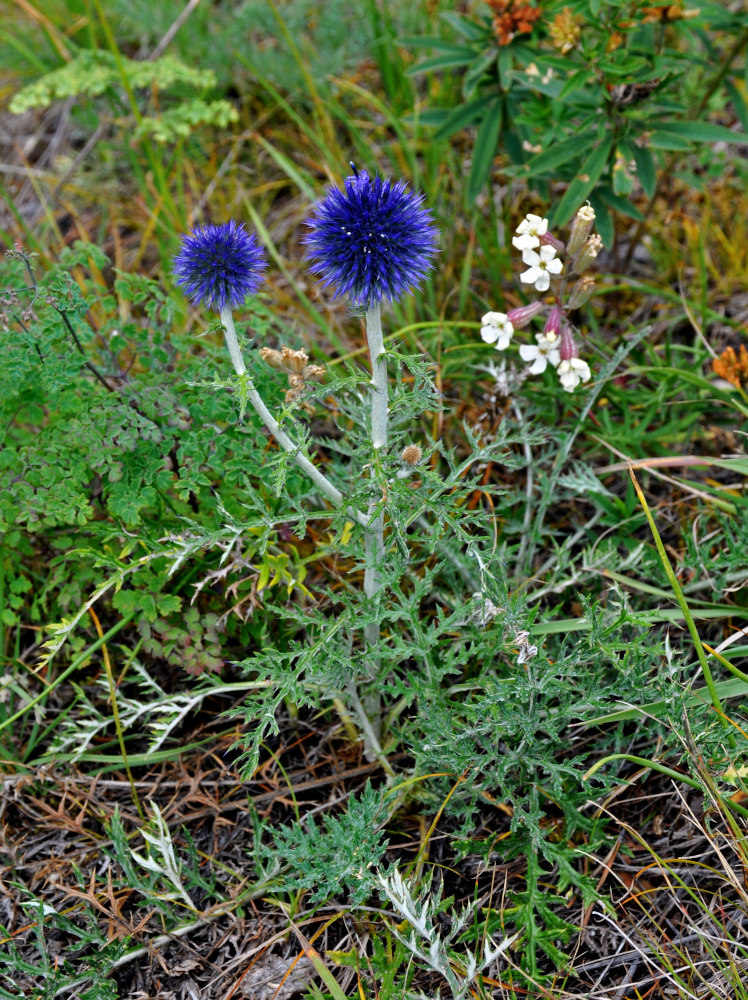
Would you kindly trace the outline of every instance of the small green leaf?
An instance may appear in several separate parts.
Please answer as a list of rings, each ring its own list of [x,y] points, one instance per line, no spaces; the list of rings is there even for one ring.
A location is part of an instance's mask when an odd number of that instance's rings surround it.
[[[590,141],[588,136],[575,136],[565,141],[552,144],[549,148],[531,158],[526,165],[527,176],[532,177],[544,174],[553,169],[565,163],[589,149]]]
[[[451,111],[434,134],[432,138],[436,141],[447,138],[460,130],[476,123],[482,117],[481,113],[494,98],[490,97],[480,97],[463,104]]]
[[[608,205],[616,211],[639,221],[644,221],[645,217],[642,213],[630,200],[615,193],[607,187],[598,190],[597,195]]]
[[[655,131],[650,134],[649,143],[650,147],[667,150],[684,151],[690,150],[692,143],[688,140],[672,133],[660,131]]]
[[[500,99],[495,99],[488,109],[485,117],[479,129],[474,147],[471,169],[468,181],[468,200],[474,200],[480,192],[488,179],[493,161],[496,153],[503,115],[503,107]]]
[[[445,11],[440,14],[440,18],[447,23],[459,34],[471,41],[483,40],[486,36],[486,32],[484,28],[459,13],[450,11]]]
[[[614,141],[612,136],[606,136],[590,154],[581,167],[578,176],[569,186],[563,197],[552,212],[551,225],[562,226],[566,225],[574,213],[588,196],[597,183],[607,164]]]
[[[647,197],[651,199],[654,193],[656,185],[656,166],[653,156],[647,148],[632,144],[632,148],[637,170],[637,175],[643,190]]]
[[[475,50],[466,47],[454,46],[452,51],[447,51],[440,55],[426,59],[408,69],[406,75],[413,76],[440,69],[451,68],[468,65],[475,59]]]
[[[725,88],[729,95],[736,113],[740,120],[744,132],[748,133],[748,105],[740,91],[731,79],[727,79],[724,84]]]
[[[594,78],[594,71],[588,67],[585,67],[571,74],[564,85],[559,95],[559,100],[563,100],[576,89],[584,88],[590,80]]]
[[[707,122],[676,121],[678,122],[661,122],[658,126],[658,132],[668,133],[691,142],[713,142],[724,141],[741,145],[748,145],[748,134],[734,131],[724,126]]]

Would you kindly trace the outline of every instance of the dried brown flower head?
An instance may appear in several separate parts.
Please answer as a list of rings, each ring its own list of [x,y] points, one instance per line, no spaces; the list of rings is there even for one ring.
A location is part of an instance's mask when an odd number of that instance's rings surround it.
[[[422,457],[422,450],[418,445],[410,444],[405,447],[402,452],[400,457],[403,462],[409,465],[414,466],[420,462]]]
[[[541,11],[527,3],[515,2],[515,0],[486,0],[488,6],[495,11],[496,15],[493,20],[493,27],[500,45],[507,45],[512,41],[516,34],[531,32],[534,24],[541,16]]]
[[[280,351],[266,347],[260,348],[260,356],[269,365],[286,373],[289,387],[286,393],[286,401],[291,402],[298,398],[306,387],[306,381],[318,380],[324,376],[326,370],[321,366],[308,364],[309,358],[304,350],[294,350],[286,346],[282,346]]]
[[[581,19],[573,13],[570,7],[565,7],[555,17],[549,27],[549,33],[554,47],[559,50],[561,54],[565,54],[578,46],[581,36]]]
[[[742,385],[748,385],[748,352],[744,344],[741,343],[738,356],[733,347],[727,347],[720,356],[713,361],[713,369],[715,373],[738,388]]]
[[[647,6],[642,8],[643,19],[643,23],[668,23],[683,19],[690,18],[697,16],[699,12],[697,9],[684,9],[682,0],[677,3],[663,2]]]

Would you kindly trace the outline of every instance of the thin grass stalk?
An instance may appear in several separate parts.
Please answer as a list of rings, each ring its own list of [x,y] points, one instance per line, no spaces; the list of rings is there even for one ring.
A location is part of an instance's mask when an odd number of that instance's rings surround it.
[[[647,519],[661,563],[670,583],[677,602],[681,609],[696,652],[715,711],[724,727],[729,729],[729,722],[721,703],[702,643],[689,607],[670,562],[647,502],[633,470],[630,467],[629,472],[638,498]],[[733,747],[734,739],[732,733],[728,733],[728,739]]]

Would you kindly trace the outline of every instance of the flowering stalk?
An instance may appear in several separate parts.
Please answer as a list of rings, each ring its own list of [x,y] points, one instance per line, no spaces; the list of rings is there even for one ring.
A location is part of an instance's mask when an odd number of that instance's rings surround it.
[[[371,419],[371,438],[376,460],[387,448],[388,428],[388,387],[386,357],[381,324],[381,308],[378,302],[366,310],[365,323],[372,368]],[[368,511],[370,522],[365,531],[365,548],[366,564],[364,578],[364,592],[368,599],[373,599],[380,588],[378,567],[385,555],[384,536],[384,517],[382,512],[375,516],[378,500],[373,496],[370,501]],[[365,703],[368,716],[378,739],[381,733],[379,697],[374,696]],[[379,639],[380,630],[378,622],[372,622],[364,628],[365,640],[369,646],[376,645]],[[370,670],[374,672],[379,665],[373,661]],[[376,716],[371,713],[375,708]]]
[[[238,342],[232,314],[227,305],[220,310],[220,316],[226,343],[235,372],[243,381],[247,397],[268,431],[273,435],[281,447],[288,453],[322,493],[337,507],[343,506],[345,502],[343,495],[317,468],[312,462],[299,452],[298,448],[280,426],[267,407],[248,374]],[[368,517],[348,506],[347,511],[359,524],[366,525],[370,522]]]
[[[334,187],[316,204],[314,213],[308,221],[310,232],[305,239],[312,262],[312,270],[321,277],[324,286],[332,286],[335,296],[345,296],[353,306],[365,309],[366,333],[372,367],[371,388],[371,437],[374,467],[386,453],[388,438],[388,389],[386,357],[382,334],[380,305],[383,300],[397,300],[418,285],[432,265],[431,260],[436,249],[436,232],[429,212],[422,207],[423,196],[409,192],[403,181],[394,182],[357,170],[352,163],[353,174],[346,178],[342,189]],[[374,599],[381,585],[378,569],[385,556],[383,512],[376,513],[381,498],[373,496],[368,507],[369,521],[364,531],[365,555],[364,594],[370,600]],[[379,694],[375,692],[364,703],[373,735],[378,741],[381,730],[381,704]],[[364,628],[365,643],[371,648],[379,642],[379,622],[372,622]],[[378,663],[373,658],[368,665],[369,679],[373,679],[378,671]]]
[[[183,236],[180,250],[173,258],[173,270],[178,282],[194,305],[202,305],[219,312],[224,331],[225,340],[235,372],[242,382],[246,395],[266,427],[323,494],[339,507],[344,505],[344,496],[299,450],[267,408],[248,375],[236,334],[231,308],[240,305],[260,287],[267,261],[264,252],[255,235],[246,232],[242,223],[231,220],[223,225],[196,226],[191,233]],[[364,526],[369,520],[360,512],[347,507],[347,513]]]

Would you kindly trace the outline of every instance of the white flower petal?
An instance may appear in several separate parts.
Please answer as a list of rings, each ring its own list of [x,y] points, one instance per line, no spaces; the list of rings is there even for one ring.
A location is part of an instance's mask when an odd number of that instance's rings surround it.
[[[526,361],[534,360],[541,354],[539,346],[522,344],[519,348],[519,352],[522,359]]]
[[[524,263],[530,266],[537,266],[542,259],[540,255],[532,249],[525,249],[522,253],[522,259]]]
[[[524,234],[522,235],[513,237],[512,244],[515,248],[521,251],[539,246],[540,242],[539,237],[529,234]]]
[[[499,335],[499,330],[493,326],[485,326],[481,328],[480,333],[483,340],[487,343],[491,344],[495,342]]]
[[[561,272],[563,267],[563,263],[560,259],[556,258],[547,261],[546,266],[546,270],[552,273],[557,274]]]
[[[533,266],[528,270],[519,275],[520,281],[524,283],[534,283],[541,273],[537,267]]]
[[[550,276],[547,271],[541,270],[535,281],[535,289],[542,292],[548,290],[550,283]]]
[[[546,244],[540,248],[540,258],[546,262],[550,262],[556,255],[556,248],[550,245]]]

